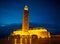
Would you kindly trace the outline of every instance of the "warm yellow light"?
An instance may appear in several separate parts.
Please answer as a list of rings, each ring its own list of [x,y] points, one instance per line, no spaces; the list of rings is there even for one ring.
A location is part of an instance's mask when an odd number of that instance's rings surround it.
[[[26,5],[24,8],[24,10],[28,10],[28,6]]]
[[[27,32],[20,30],[14,31],[12,35],[15,35],[13,34],[18,35],[28,35],[32,36],[33,35],[37,35],[39,39],[40,38],[50,38],[50,33],[45,29],[37,29],[31,30],[33,29],[29,30],[27,31],[29,32]]]

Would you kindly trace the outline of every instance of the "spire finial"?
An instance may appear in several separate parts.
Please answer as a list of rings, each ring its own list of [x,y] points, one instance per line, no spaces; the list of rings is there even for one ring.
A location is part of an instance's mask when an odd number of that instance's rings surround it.
[[[28,6],[26,5],[25,4],[24,10],[28,10]]]

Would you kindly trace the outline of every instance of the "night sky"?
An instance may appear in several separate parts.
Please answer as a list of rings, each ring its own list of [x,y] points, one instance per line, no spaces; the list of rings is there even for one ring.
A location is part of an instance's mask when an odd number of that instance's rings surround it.
[[[38,27],[40,27],[40,25],[43,25],[43,27],[46,27],[49,31],[54,34],[60,34],[60,3],[59,0],[0,0],[0,36],[4,36],[7,35],[7,33],[9,33],[12,30],[10,29],[7,31],[7,29],[5,29],[5,27],[9,26],[9,25],[12,25],[12,24],[22,24],[22,16],[24,11],[24,6],[27,5],[29,7],[29,23],[35,24],[34,25],[37,24],[36,26]],[[37,25],[40,24],[40,25]],[[31,25],[32,26],[32,25]],[[12,27],[12,26],[11,26]],[[34,27],[34,26],[33,26]],[[6,30],[6,31],[5,31]],[[6,32],[7,31],[7,32]]]

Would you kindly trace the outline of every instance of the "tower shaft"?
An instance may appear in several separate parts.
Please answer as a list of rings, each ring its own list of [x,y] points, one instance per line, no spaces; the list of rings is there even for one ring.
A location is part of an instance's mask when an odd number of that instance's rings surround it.
[[[27,5],[26,7],[25,5],[24,10],[23,21],[22,26],[22,30],[26,32],[28,31],[29,27],[29,13]]]

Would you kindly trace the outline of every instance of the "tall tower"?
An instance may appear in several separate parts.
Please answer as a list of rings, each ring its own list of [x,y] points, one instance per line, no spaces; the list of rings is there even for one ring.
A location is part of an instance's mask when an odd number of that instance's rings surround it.
[[[23,21],[22,26],[22,31],[23,31],[27,32],[29,28],[29,15],[28,6],[25,6],[24,9]]]

